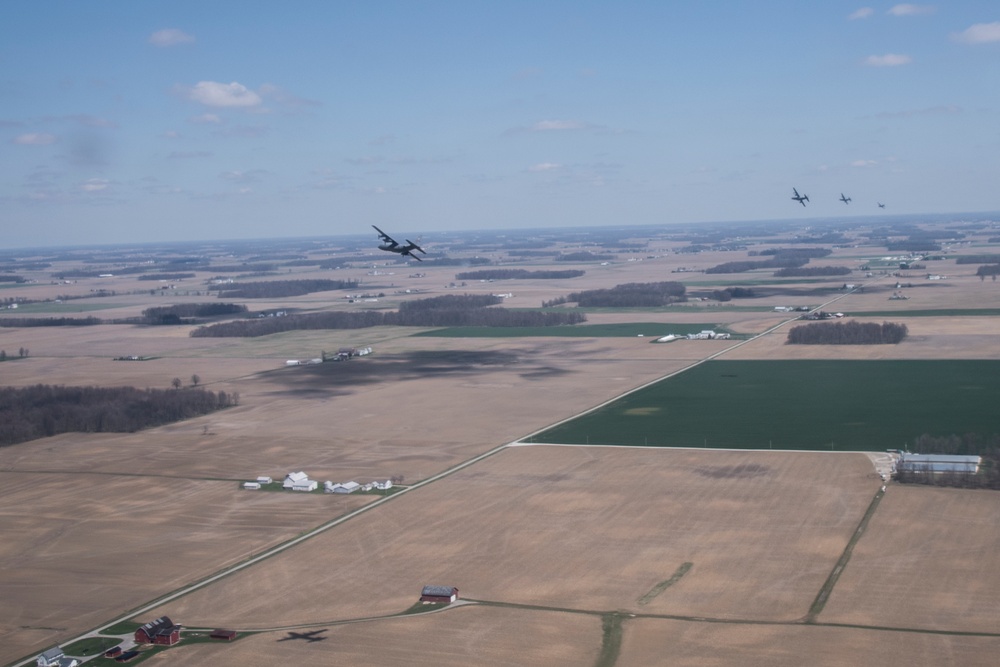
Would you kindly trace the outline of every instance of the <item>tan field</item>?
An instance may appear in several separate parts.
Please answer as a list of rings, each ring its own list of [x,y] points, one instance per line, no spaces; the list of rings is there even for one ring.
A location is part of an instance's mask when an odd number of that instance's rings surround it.
[[[996,603],[1000,580],[996,557],[1000,550],[1000,495],[991,491],[973,492],[963,490],[895,485],[890,488],[864,537],[855,549],[850,564],[834,591],[820,620],[827,622],[973,632],[995,632],[1000,622],[1000,608]]]
[[[196,626],[265,627],[397,613],[414,604],[424,584],[455,585],[466,598],[593,611],[620,609],[638,612],[788,621],[803,618],[881,482],[864,454],[729,452],[528,446],[507,449],[436,484],[412,492],[283,554],[154,611]],[[689,572],[667,592],[639,601],[686,562],[694,563]],[[310,596],[290,594],[306,579]]]
[[[371,502],[376,497],[241,491],[237,481],[304,469],[312,479],[363,482],[397,475],[410,486],[715,354],[725,359],[997,359],[1000,349],[995,316],[906,316],[908,310],[1000,309],[1000,287],[948,258],[902,274],[767,283],[772,271],[712,276],[701,269],[748,257],[746,250],[672,254],[683,243],[652,241],[648,254],[603,265],[529,261],[526,269],[585,269],[585,276],[560,280],[456,281],[459,267],[383,265],[375,276],[369,264],[334,270],[297,268],[279,278],[357,279],[357,293],[382,293],[375,301],[346,302],[343,291],[246,301],[250,309],[349,310],[394,308],[406,300],[448,294],[505,293],[505,308],[532,308],[575,291],[633,282],[685,281],[691,301],[654,310],[589,312],[588,324],[632,323],[701,324],[751,335],[784,325],[754,340],[679,341],[658,345],[643,337],[414,338],[412,327],[289,332],[256,338],[191,338],[191,326],[0,327],[0,347],[11,357],[28,347],[30,355],[0,364],[0,381],[5,387],[50,384],[170,388],[171,379],[240,395],[237,408],[137,433],[66,434],[0,449],[0,534],[11,537],[0,550],[0,663],[42,651]],[[874,654],[880,664],[982,664],[997,650],[997,542],[995,492],[891,486],[814,625],[803,622],[881,483],[864,454],[703,451],[514,446],[374,508],[281,553],[136,617],[144,621],[166,612],[184,625],[269,630],[228,645],[183,645],[153,657],[150,663],[246,665],[337,659],[359,664],[595,665],[602,651],[601,613],[622,612],[623,643],[616,664],[789,664],[862,664]],[[219,301],[203,289],[208,270],[165,291],[129,275],[54,283],[48,269],[35,272],[39,282],[1,291],[30,299],[87,296],[0,312],[0,317],[137,317],[148,306]],[[820,306],[865,320],[905,322],[911,335],[896,346],[790,346],[783,343],[795,313],[774,312],[774,306]],[[424,584],[456,585],[464,598],[529,608],[466,605],[438,613],[336,625],[339,621],[399,613],[411,607]],[[368,344],[376,353],[341,364],[287,367],[285,361]],[[856,268],[886,251],[844,247],[810,264]],[[725,284],[752,284],[763,297],[719,303],[706,298]],[[317,628],[329,623],[323,642],[280,641],[291,627]],[[908,300],[888,300],[899,280]],[[865,284],[864,292],[838,289],[845,282]],[[125,354],[151,357],[145,361],[112,361]]]
[[[268,667],[279,664],[347,664],[372,667],[388,664],[457,667],[474,664],[501,667],[518,667],[529,664],[573,667],[590,664],[600,649],[601,619],[595,616],[477,606],[464,606],[439,613],[328,627],[319,641],[287,640],[288,632],[276,631],[242,638],[230,645],[193,645],[155,655],[147,664],[192,667],[223,665],[246,665],[250,667]]]
[[[31,650],[42,650],[62,637],[88,629],[143,602],[248,558],[344,511],[364,505],[372,496],[324,496],[261,491],[242,491],[235,482],[207,481],[151,476],[96,475],[78,472],[66,473],[0,472],[0,531],[5,538],[0,546],[0,588],[3,592],[2,657],[8,660]]]
[[[615,664],[619,667],[644,667],[663,664],[680,667],[717,667],[721,665],[766,665],[770,667],[839,667],[843,665],[933,666],[958,665],[965,667],[987,667],[995,664],[1000,645],[999,637],[953,636],[826,626],[696,623],[663,619],[636,619],[625,621],[621,654]]]

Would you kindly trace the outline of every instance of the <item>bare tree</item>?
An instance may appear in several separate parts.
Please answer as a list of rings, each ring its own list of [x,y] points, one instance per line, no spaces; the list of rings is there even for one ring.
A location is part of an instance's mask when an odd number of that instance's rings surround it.
[[[201,380],[199,375],[195,374],[194,373],[191,377],[191,381],[192,385],[196,387],[199,385],[200,381]]]
[[[178,378],[175,377],[171,382],[171,386],[172,385],[174,389],[179,389],[182,385],[182,381]]]

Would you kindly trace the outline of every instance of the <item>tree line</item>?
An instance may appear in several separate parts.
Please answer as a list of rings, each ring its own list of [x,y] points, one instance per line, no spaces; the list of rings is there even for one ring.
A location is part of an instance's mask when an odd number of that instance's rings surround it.
[[[238,395],[197,389],[173,390],[148,389],[142,390],[132,387],[116,387],[112,388],[37,385],[23,388],[0,388],[0,447],[67,432],[131,432],[195,417],[238,404]]]
[[[190,323],[190,318],[201,317],[213,317],[225,315],[236,315],[248,313],[248,308],[244,305],[229,303],[210,303],[206,304],[194,303],[187,303],[161,307],[152,307],[142,311],[142,318],[146,324],[160,324],[165,325]],[[185,323],[185,318],[189,319]]]
[[[822,248],[771,248],[758,251],[749,251],[747,255],[752,256],[758,255],[767,256],[782,256],[787,257],[792,256],[810,258],[820,258],[828,256],[833,253],[830,249]]]
[[[905,324],[885,322],[881,324],[851,321],[849,322],[825,322],[792,327],[788,333],[786,344],[866,345],[881,344],[897,344],[906,337],[908,330]]]
[[[234,283],[218,287],[220,298],[279,298],[303,295],[315,292],[356,288],[359,282],[354,280],[310,279],[308,280],[295,280]]]
[[[104,322],[99,318],[91,316],[90,317],[78,318],[63,317],[55,318],[0,318],[0,327],[33,327],[56,326],[89,326],[101,324]]]
[[[721,290],[713,290],[710,298],[717,301],[723,302],[727,302],[733,299],[750,298],[755,298],[756,294],[752,288],[734,287],[728,287]]]
[[[620,307],[625,308],[648,307],[657,307],[687,300],[685,284],[674,281],[664,281],[651,283],[633,283],[621,284],[609,289],[588,290],[577,292],[543,303],[543,307],[552,307],[570,302],[576,302],[578,307]]]
[[[495,280],[518,279],[563,279],[579,277],[586,273],[582,270],[539,270],[531,271],[523,269],[493,269],[459,273],[455,275],[456,280]]]
[[[768,260],[745,260],[728,262],[706,269],[705,274],[712,274],[739,273],[760,269],[773,268],[778,269],[804,266],[809,260],[807,256],[787,255],[777,255]]]
[[[491,307],[502,302],[503,298],[490,295],[445,295],[401,303],[399,311],[365,311],[293,314],[282,317],[237,320],[201,327],[190,332],[191,337],[255,337],[297,330],[355,329],[386,325],[391,326],[444,327],[465,326],[508,327],[532,327],[576,324],[587,320],[583,314],[570,312],[546,313],[535,311],[520,311]]]

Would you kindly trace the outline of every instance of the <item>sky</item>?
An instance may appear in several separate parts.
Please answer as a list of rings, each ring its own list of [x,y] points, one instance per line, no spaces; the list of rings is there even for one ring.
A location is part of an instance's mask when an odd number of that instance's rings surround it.
[[[994,0],[955,0],[930,4],[777,1],[405,0],[309,1],[5,0],[0,33],[0,248],[361,234],[373,223],[398,236],[454,230],[661,224],[986,211],[1000,210],[1000,5]],[[791,200],[793,186],[811,198],[806,208]]]

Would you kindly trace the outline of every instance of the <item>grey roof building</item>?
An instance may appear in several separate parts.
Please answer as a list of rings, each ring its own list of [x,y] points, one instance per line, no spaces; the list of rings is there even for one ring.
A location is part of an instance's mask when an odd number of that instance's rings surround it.
[[[896,471],[922,473],[956,473],[973,474],[977,473],[981,462],[981,457],[972,455],[944,455],[903,453],[896,464]]]

